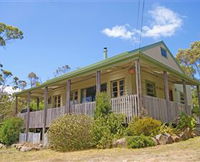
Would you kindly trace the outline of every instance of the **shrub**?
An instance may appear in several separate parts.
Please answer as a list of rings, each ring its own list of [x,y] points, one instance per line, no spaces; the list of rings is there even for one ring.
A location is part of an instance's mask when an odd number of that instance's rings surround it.
[[[96,100],[96,107],[95,111],[94,116],[95,119],[99,117],[103,117],[109,114],[110,114],[112,109],[109,95],[105,92],[101,92],[103,93],[98,93]]]
[[[57,119],[52,122],[48,131],[49,143],[50,147],[54,150],[61,151],[66,151],[81,150],[83,149],[92,147],[93,144],[91,130],[93,120],[89,117],[84,115],[64,115]]]
[[[121,114],[116,114],[110,113],[112,114],[103,117],[99,117],[96,119],[95,120],[92,129],[92,131],[94,142],[97,148],[107,148],[111,147],[112,143],[112,140],[115,138],[119,138],[123,135],[124,131],[123,123],[124,119],[124,116]]]
[[[189,129],[194,130],[196,127],[197,122],[195,118],[196,117],[194,117],[190,115],[185,114],[187,113],[182,112],[179,116],[178,122],[177,124],[177,128],[178,130],[182,130],[186,128],[191,128]]]
[[[4,120],[0,128],[0,142],[6,144],[6,145],[10,145],[16,142],[18,142],[20,132],[21,132],[23,124],[23,120],[21,118],[14,117],[7,119],[5,121]]]
[[[155,142],[153,141],[151,137],[142,135],[138,136],[133,136],[127,137],[127,142],[128,148],[140,148],[152,146],[155,146]]]
[[[200,110],[199,106],[193,106],[192,113],[199,117],[200,115]]]
[[[164,124],[162,124],[159,129],[159,134],[163,134],[167,133],[171,135],[176,134],[176,130],[170,125],[168,126]]]
[[[138,136],[143,135],[147,136],[151,136],[155,135],[159,133],[159,129],[162,123],[161,122],[161,121],[153,119],[154,118],[149,117],[146,117],[142,118],[134,118],[129,125],[127,131],[128,135],[134,136],[134,135]]]

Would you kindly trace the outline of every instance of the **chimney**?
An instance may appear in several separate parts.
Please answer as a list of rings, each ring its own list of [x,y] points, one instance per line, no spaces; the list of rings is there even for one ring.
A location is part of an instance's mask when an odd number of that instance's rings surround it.
[[[107,47],[104,47],[104,59],[107,59],[108,58],[107,53],[108,52]]]

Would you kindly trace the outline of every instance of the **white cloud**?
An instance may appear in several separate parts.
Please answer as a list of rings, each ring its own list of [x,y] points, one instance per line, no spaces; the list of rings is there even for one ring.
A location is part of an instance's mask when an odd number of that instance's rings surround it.
[[[167,8],[162,6],[157,6],[152,10],[148,11],[148,12],[150,16],[150,24],[142,27],[142,34],[139,29],[134,28],[130,28],[130,25],[126,24],[127,25],[117,25],[111,28],[106,28],[102,30],[102,33],[108,36],[109,37],[119,38],[123,39],[132,40],[135,42],[138,42],[140,33],[142,37],[150,37],[154,38],[165,37],[169,37],[175,34],[175,33],[182,25],[182,20],[180,16],[175,12],[170,9]]]
[[[17,88],[18,89],[13,89],[13,87],[12,86],[8,86],[4,88],[6,89],[3,90],[4,93],[13,94],[13,93],[21,91],[21,90]],[[0,88],[1,90],[1,85]]]
[[[135,33],[135,32],[128,29],[129,25],[123,25],[119,26],[121,25],[117,25],[111,28],[112,29],[107,28],[103,29],[102,32],[103,33],[109,37],[119,38],[124,39],[132,39]]]
[[[176,30],[180,28],[182,25],[182,20],[178,14],[171,10],[167,8],[161,6],[157,6],[154,10],[149,11],[150,16],[151,14],[152,21],[150,26],[143,26],[143,30],[142,35],[144,37],[155,37],[153,38],[160,37],[169,37],[175,34]]]

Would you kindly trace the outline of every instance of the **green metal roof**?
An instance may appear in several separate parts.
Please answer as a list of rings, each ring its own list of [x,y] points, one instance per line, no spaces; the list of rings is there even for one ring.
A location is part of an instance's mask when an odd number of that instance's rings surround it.
[[[163,41],[160,41],[153,44],[148,45],[134,50],[125,52],[112,57],[106,59],[90,65],[79,69],[68,73],[58,77],[48,80],[40,85],[39,86],[24,90],[20,92],[15,93],[15,95],[18,95],[26,93],[34,90],[48,86],[58,82],[76,77],[82,75],[86,73],[91,72],[98,70],[101,70],[107,67],[111,66],[115,63],[117,63],[128,60],[140,57],[139,52],[142,51],[152,48],[158,45],[163,44],[166,48],[170,54],[174,59],[174,61],[178,64],[179,68],[180,66],[177,62],[174,57],[169,50]],[[186,75],[179,72],[169,67],[165,66],[161,63],[156,60],[152,59],[151,61],[154,63],[157,63],[158,67],[162,65],[162,69],[164,66],[167,70],[171,71],[179,76],[194,82],[195,84],[199,84],[199,82],[195,80],[192,79]],[[147,57],[141,57],[141,59],[147,59]]]

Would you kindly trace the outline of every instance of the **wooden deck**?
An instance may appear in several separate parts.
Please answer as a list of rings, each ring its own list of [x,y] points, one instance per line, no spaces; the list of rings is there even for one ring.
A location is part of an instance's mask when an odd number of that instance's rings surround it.
[[[184,105],[179,103],[171,102],[167,103],[165,99],[155,98],[157,97],[144,96],[143,99],[143,104],[146,111],[148,115],[156,119],[160,120],[164,122],[170,122],[174,121],[180,112],[185,112],[190,114],[190,106],[186,111]],[[133,116],[138,116],[139,112],[137,104],[138,104],[136,95],[127,95],[129,96],[125,96],[111,99],[112,109],[113,113],[120,113],[125,114],[127,123],[128,121],[129,123]],[[86,102],[88,103],[84,103],[71,105],[71,113],[74,114],[83,114],[91,116],[93,116],[95,108],[95,102]],[[30,117],[29,128],[41,128],[43,127],[44,119],[44,111],[43,110],[39,111],[30,112]],[[49,126],[53,120],[62,115],[64,115],[64,112],[65,106],[57,108],[49,108],[47,111],[47,117],[46,121],[47,125],[45,126],[49,127]],[[22,118],[26,121],[27,115],[27,113],[19,113],[18,116]]]

